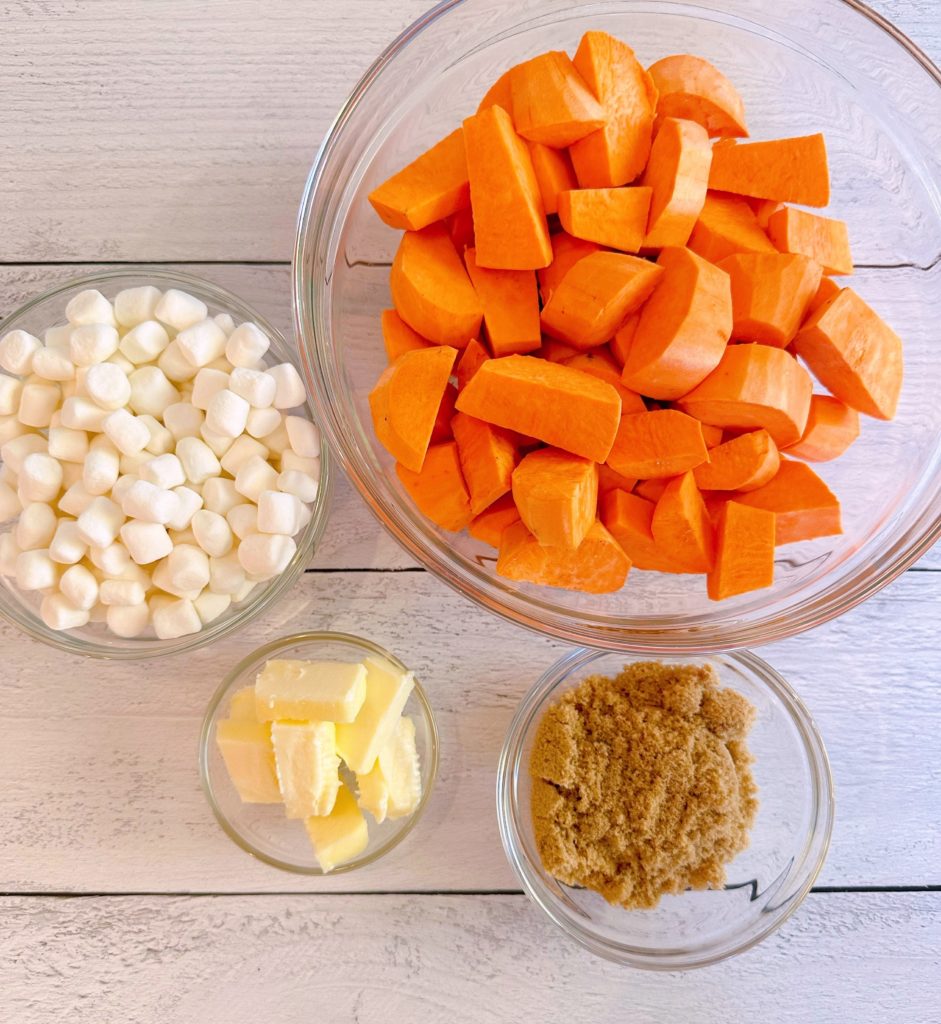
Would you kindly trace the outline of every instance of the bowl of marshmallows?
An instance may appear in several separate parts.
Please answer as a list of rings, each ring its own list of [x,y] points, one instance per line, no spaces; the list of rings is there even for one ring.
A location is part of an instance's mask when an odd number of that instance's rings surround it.
[[[307,393],[284,337],[227,290],[190,276],[151,268],[123,268],[74,280],[32,300],[0,324],[0,615],[32,636],[70,652],[109,658],[135,658],[192,650],[234,630],[277,600],[302,573],[324,529],[329,501],[329,466]]]

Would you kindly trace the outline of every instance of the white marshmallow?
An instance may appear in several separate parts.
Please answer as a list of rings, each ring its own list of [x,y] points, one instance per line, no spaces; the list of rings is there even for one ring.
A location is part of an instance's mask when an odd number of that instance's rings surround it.
[[[221,313],[216,315],[212,318],[220,327],[226,335],[228,337],[233,331],[235,327],[234,321],[231,315],[227,313]]]
[[[117,541],[103,548],[91,547],[88,552],[89,558],[94,566],[110,577],[118,577],[132,564],[127,550],[121,542]]]
[[[23,386],[17,415],[24,425],[40,428],[49,426],[52,415],[58,407],[61,396],[60,388],[54,383],[46,384],[27,383]]]
[[[261,440],[271,453],[279,456],[285,451],[291,448],[290,442],[284,422],[285,418],[282,413],[279,423],[270,433],[262,436]]]
[[[76,367],[87,367],[105,361],[117,351],[120,339],[115,327],[99,323],[95,323],[74,327],[70,337],[69,357]]]
[[[233,443],[233,438],[220,434],[215,431],[208,428],[205,422],[200,428],[200,437],[207,445],[216,457],[221,459],[226,453]]]
[[[61,490],[63,477],[62,468],[58,460],[43,452],[34,452],[24,458],[19,475],[19,483],[18,490],[21,500],[25,497],[32,502],[53,502]]]
[[[179,459],[175,454],[167,453],[151,459],[142,466],[139,472],[140,478],[160,488],[171,490],[184,484],[186,477],[183,467]]]
[[[168,532],[175,546],[183,544],[198,546],[196,539],[191,527],[188,527],[182,530],[175,530],[168,527]]]
[[[257,583],[253,580],[247,578],[239,589],[232,594],[232,604],[239,604],[246,600],[256,588]]]
[[[148,462],[153,456],[146,449],[133,455],[121,455],[119,464],[121,475],[129,475],[137,477],[142,466]]]
[[[181,353],[194,367],[204,367],[216,360],[224,353],[226,345],[226,336],[223,330],[214,320],[205,319],[179,332],[175,340]]]
[[[258,501],[257,526],[260,533],[293,536],[298,532],[302,507],[301,501],[293,494],[270,490],[261,492]]]
[[[167,567],[170,580],[177,589],[184,591],[202,590],[209,582],[210,576],[209,556],[200,547],[180,543],[167,557]]]
[[[197,437],[204,420],[204,413],[188,401],[181,401],[170,405],[164,411],[163,419],[165,425],[177,442],[184,437]]]
[[[225,555],[232,549],[234,542],[234,536],[229,524],[223,515],[203,509],[195,513],[192,520],[192,530],[198,545],[206,554],[217,558]]]
[[[219,391],[211,398],[206,413],[205,426],[210,430],[227,437],[236,438],[244,433],[251,404],[227,388]]]
[[[63,491],[75,483],[80,483],[82,479],[83,467],[82,463],[72,462],[60,462],[63,472]]]
[[[235,439],[228,450],[221,458],[221,467],[233,477],[237,476],[238,472],[245,463],[255,455],[264,460],[268,457],[268,450],[266,446],[253,438],[242,436]]]
[[[80,480],[68,486],[58,502],[58,508],[61,513],[76,517],[86,510],[97,495],[90,492]]]
[[[183,354],[176,341],[172,340],[160,355],[157,361],[158,367],[162,370],[169,380],[179,383],[188,381],[195,377],[198,368],[194,366]]]
[[[280,411],[273,408],[251,408],[246,423],[246,433],[254,438],[262,438],[276,430],[281,425],[282,417]]]
[[[128,403],[134,412],[140,414],[147,414],[160,418],[168,406],[180,400],[179,392],[158,367],[149,365],[137,368],[128,378],[131,391]]]
[[[283,452],[281,456],[280,465],[282,472],[291,471],[295,471],[302,472],[319,479],[321,470],[319,458],[306,458],[297,454],[290,449]]]
[[[111,414],[86,397],[76,395],[65,398],[62,406],[60,416],[61,425],[74,429],[98,432],[103,431],[105,421]]]
[[[6,482],[0,480],[0,523],[4,522],[9,519],[17,515],[20,511],[22,506],[16,491]]]
[[[23,462],[28,455],[35,453],[45,453],[49,450],[47,440],[38,434],[25,434],[4,443],[0,449],[0,458],[4,464],[17,474],[21,472]]]
[[[257,526],[257,506],[252,503],[245,503],[233,507],[226,514],[226,519],[236,537],[241,540],[250,535],[259,532]]]
[[[59,569],[50,557],[48,550],[40,549],[21,552],[17,557],[15,577],[17,586],[23,590],[39,590],[56,586],[58,581]]]
[[[106,415],[103,425],[104,432],[122,455],[135,455],[144,449],[150,438],[149,432],[145,424],[126,409],[119,409]]]
[[[99,291],[95,289],[85,289],[71,298],[66,307],[66,317],[70,324],[77,325],[95,325],[100,324],[116,326],[114,310],[110,301]]]
[[[62,575],[59,585],[60,590],[63,595],[75,608],[90,611],[98,601],[99,589],[98,581],[92,572],[84,566],[76,564],[66,570]]]
[[[303,405],[306,401],[306,389],[304,383],[293,364],[289,363],[283,363],[269,368],[266,372],[275,380],[276,388],[275,397],[273,403],[274,407],[280,409],[293,408]]]
[[[215,477],[207,480],[203,486],[203,492],[202,496],[204,507],[209,511],[225,516],[230,509],[243,502],[242,496],[238,493],[232,480],[222,477]]]
[[[174,452],[175,440],[170,431],[154,417],[148,414],[143,414],[139,418],[146,426],[150,435],[145,450],[153,455],[160,456]]]
[[[50,427],[48,434],[48,453],[57,460],[73,463],[83,463],[89,452],[89,439],[86,432],[66,427]]]
[[[228,386],[231,391],[248,402],[255,409],[268,409],[274,400],[276,389],[276,382],[269,374],[245,367],[236,367],[231,374]]]
[[[15,488],[17,484],[18,476],[11,467],[0,463],[0,480],[12,488]]]
[[[136,474],[124,474],[119,476],[111,490],[111,497],[117,504],[122,504],[125,497],[129,489],[139,478]]]
[[[84,385],[89,397],[101,407],[112,411],[124,407],[131,397],[131,383],[123,370],[113,363],[105,362],[89,367],[85,376]]]
[[[151,320],[138,323],[129,330],[120,341],[119,348],[120,353],[133,364],[142,364],[154,361],[164,352],[170,342],[167,332],[161,323]]]
[[[28,375],[32,370],[32,366],[35,355],[41,349],[42,345],[38,338],[23,330],[18,329],[7,333],[0,341],[0,367],[9,373],[19,376]]]
[[[209,589],[212,593],[230,595],[238,591],[245,583],[245,572],[241,565],[236,551],[232,551],[225,556],[218,558],[210,557],[210,576]]]
[[[158,639],[173,639],[199,632],[202,627],[201,621],[192,601],[186,600],[177,600],[165,606],[159,608],[153,612],[153,626]]]
[[[174,531],[187,530],[194,516],[203,505],[203,497],[197,492],[188,486],[178,486],[173,488],[173,493],[178,497],[178,508],[172,519],[167,524],[168,528]],[[174,543],[178,542],[174,537]]]
[[[146,480],[140,478],[128,488],[121,505],[125,516],[144,522],[167,525],[179,510],[179,498],[171,490],[161,488]]]
[[[209,402],[217,392],[228,387],[229,383],[229,373],[208,367],[204,367],[199,370],[194,379],[192,393],[190,401],[195,408],[205,411],[208,407]]]
[[[32,428],[27,427],[20,422],[16,416],[12,415],[0,416],[0,448],[9,441],[21,436],[33,433]]]
[[[201,594],[201,589],[186,590],[176,586],[171,577],[166,558],[154,566],[152,579],[154,586],[179,599],[193,600]]]
[[[126,567],[118,574],[112,578],[139,583],[145,590],[149,590],[153,586],[151,576],[151,571],[130,561],[129,561]]]
[[[58,521],[55,511],[48,503],[34,502],[25,506],[19,516],[14,533],[17,546],[21,551],[48,548],[55,534]]]
[[[236,367],[251,367],[264,357],[270,346],[270,341],[266,334],[254,323],[246,322],[237,327],[230,335],[225,347],[225,354],[230,363]]]
[[[45,347],[69,358],[70,346],[70,341],[73,325],[67,322],[49,328],[44,332],[43,339]]]
[[[78,563],[84,556],[89,547],[80,537],[76,519],[60,519],[54,536],[49,548],[49,556],[53,562],[68,565]]]
[[[136,365],[125,357],[119,350],[107,359],[107,364],[118,367],[127,377],[135,370]]]
[[[298,455],[305,458],[319,458],[321,451],[321,441],[319,429],[312,421],[298,416],[286,416],[285,424],[292,450]]]
[[[209,591],[205,591],[193,602],[203,627],[218,619],[228,608],[231,603],[231,596],[213,593]]]
[[[15,541],[13,533],[10,532],[0,535],[0,576],[10,577],[15,576],[16,568],[16,559],[20,553],[20,551]]]
[[[154,316],[160,321],[178,331],[182,331],[207,318],[208,310],[205,304],[199,299],[181,290],[175,289],[168,289],[154,307]]]
[[[253,455],[241,465],[235,477],[235,487],[238,492],[253,502],[257,502],[260,494],[264,491],[276,489],[278,474],[274,468],[258,455]]]
[[[134,606],[143,604],[146,598],[146,592],[145,587],[142,583],[135,580],[125,580],[109,579],[102,582],[99,589],[101,603],[107,606],[118,606],[123,607]]]
[[[63,382],[75,380],[76,368],[67,354],[52,348],[45,347],[39,350],[34,356],[32,369],[35,374],[49,381]]]
[[[139,636],[146,630],[150,623],[150,610],[147,603],[135,606],[111,606],[107,608],[106,623],[109,629],[116,635],[123,638],[134,638]]]
[[[319,480],[306,473],[295,470],[288,470],[282,472],[278,477],[277,486],[280,491],[294,495],[303,502],[312,502],[316,499],[319,489]]]
[[[146,321],[152,321],[162,294],[156,287],[147,285],[135,287],[122,290],[115,296],[113,308],[117,323],[124,327],[131,328]]]
[[[89,622],[89,612],[75,607],[62,593],[54,593],[43,597],[39,610],[41,619],[49,628],[57,631],[83,627]]]
[[[83,472],[83,484],[88,493],[95,495],[102,495],[111,490],[119,476],[120,457],[116,448],[105,438],[106,444],[98,444],[90,449],[84,463]]]
[[[134,562],[139,565],[147,565],[167,556],[173,548],[173,544],[164,526],[154,523],[132,521],[124,524],[120,532],[121,539]]]
[[[183,437],[177,442],[176,453],[182,463],[187,480],[195,484],[201,484],[211,477],[218,476],[221,471],[221,466],[216,456],[204,441],[199,438],[191,437]]]
[[[97,496],[77,520],[78,535],[87,545],[102,548],[106,547],[114,542],[125,520],[125,516],[120,506],[107,497]]]
[[[239,560],[248,575],[260,579],[268,579],[283,572],[287,567],[296,552],[296,544],[292,538],[284,535],[259,533],[250,535],[241,540],[238,549]]]

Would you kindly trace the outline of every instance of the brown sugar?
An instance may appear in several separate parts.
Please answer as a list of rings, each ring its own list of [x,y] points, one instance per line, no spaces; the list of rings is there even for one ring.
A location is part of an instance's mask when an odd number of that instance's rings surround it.
[[[546,870],[563,883],[595,890],[611,903],[630,908],[653,908],[664,894],[723,886],[726,864],[745,848],[758,805],[746,738],[756,711],[737,691],[721,688],[712,666],[667,665],[649,662],[627,665],[617,677],[590,676],[548,708],[538,726],[531,758],[533,822],[538,849]]]

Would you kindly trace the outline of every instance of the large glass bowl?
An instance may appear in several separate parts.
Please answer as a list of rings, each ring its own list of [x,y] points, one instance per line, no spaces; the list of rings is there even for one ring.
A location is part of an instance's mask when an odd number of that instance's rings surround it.
[[[340,113],[315,160],[302,202],[295,259],[295,305],[302,361],[322,411],[325,429],[344,468],[383,524],[422,564],[475,601],[519,623],[574,642],[638,652],[665,650],[703,651],[761,644],[800,632],[843,613],[887,584],[930,547],[941,530],[941,418],[938,329],[941,318],[941,73],[906,38],[860,3],[843,0],[702,0],[696,4],[658,0],[454,0],[440,4],[401,35],[375,62]],[[756,139],[825,131],[833,181],[832,215],[847,219],[858,269],[851,283],[897,330],[905,342],[906,378],[897,417],[891,424],[865,419],[862,437],[841,460],[818,467],[843,504],[845,534],[779,549],[774,587],[717,604],[707,600],[703,578],[634,573],[621,593],[600,597],[513,583],[495,576],[495,551],[469,537],[445,533],[424,518],[406,495],[372,429],[366,397],[385,365],[378,314],[390,304],[388,269],[400,235],[382,224],[365,199],[371,189],[471,114],[483,93],[503,70],[540,50],[573,49],[587,29],[603,29],[628,41],[644,64],[671,53],[692,52],[709,58],[724,70],[743,93],[750,129]]]
[[[115,635],[102,623],[91,622],[84,627],[62,631],[51,630],[39,616],[39,594],[19,590],[12,579],[0,576],[0,616],[35,639],[73,654],[116,660],[137,659],[193,651],[229,634],[272,606],[292,587],[308,564],[325,528],[331,500],[331,468],[329,455],[325,445],[321,454],[320,486],[307,527],[295,538],[298,550],[282,574],[257,586],[248,597],[195,634],[163,640],[154,637],[122,638]],[[0,336],[13,329],[24,329],[40,337],[47,328],[65,321],[64,311],[69,299],[84,289],[97,289],[111,300],[120,290],[152,283],[161,289],[178,288],[199,298],[207,305],[210,315],[227,312],[239,323],[253,321],[268,335],[271,345],[267,359],[269,363],[297,362],[295,350],[272,324],[227,289],[180,271],[146,266],[128,266],[71,279],[37,296],[0,322]],[[313,403],[308,396],[306,411],[311,418],[316,419]],[[14,521],[0,525],[0,534],[11,528]]]
[[[609,905],[599,894],[560,883],[545,871],[536,847],[531,814],[530,756],[538,724],[546,707],[590,675],[616,676],[626,661],[621,654],[576,649],[551,667],[523,699],[508,730],[500,759],[497,784],[497,811],[501,838],[511,864],[531,899],[568,935],[599,956],[636,967],[667,971],[708,965],[744,951],[776,930],[803,900],[822,867],[829,846],[834,810],[831,773],[823,742],[806,707],[784,679],[762,660],[747,650],[706,659],[716,670],[722,687],[737,690],[753,704],[758,714],[746,742],[755,760],[752,768],[758,788],[759,807],[747,848],[728,865],[726,886],[720,890],[690,891],[663,897],[654,910],[629,910]],[[703,658],[672,658],[671,662],[703,664]]]

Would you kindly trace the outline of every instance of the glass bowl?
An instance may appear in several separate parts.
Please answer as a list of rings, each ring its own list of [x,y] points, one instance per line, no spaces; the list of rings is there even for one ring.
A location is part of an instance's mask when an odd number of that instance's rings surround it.
[[[941,530],[941,414],[937,325],[941,312],[941,195],[941,73],[899,32],[861,4],[839,0],[520,0],[454,0],[440,4],[404,32],[375,62],[340,112],[312,166],[300,212],[294,264],[295,312],[303,365],[322,412],[324,427],[340,462],[384,526],[428,569],[478,603],[515,621],[574,643],[638,652],[714,650],[767,643],[818,625],[846,611],[884,586],[930,548]],[[447,534],[420,515],[396,477],[392,461],[375,439],[366,398],[386,364],[379,323],[380,310],[390,305],[389,267],[400,236],[381,222],[365,199],[371,189],[461,123],[502,70],[539,51],[574,48],[586,29],[605,29],[629,42],[645,65],[667,54],[693,52],[716,62],[741,90],[755,139],[825,131],[830,156],[834,199],[827,214],[847,219],[859,270],[850,283],[896,328],[905,341],[906,379],[897,417],[891,424],[865,419],[862,438],[834,464],[814,465],[844,505],[844,535],[779,548],[774,587],[715,604],[707,599],[703,579],[634,572],[622,592],[600,597],[516,583],[495,576],[495,551],[466,535]]]
[[[126,639],[113,635],[102,622],[66,631],[55,631],[46,626],[38,614],[39,594],[20,592],[12,579],[0,576],[0,616],[34,638],[69,653],[112,660],[129,660],[193,651],[229,634],[272,606],[291,588],[308,564],[325,528],[332,494],[332,477],[329,453],[322,447],[320,484],[310,520],[296,540],[297,551],[282,574],[257,587],[249,597],[195,634],[169,640],[143,637]],[[81,290],[95,288],[111,299],[122,289],[152,283],[163,289],[178,288],[195,295],[208,306],[210,315],[228,311],[238,323],[250,321],[258,324],[271,340],[271,362],[297,362],[294,350],[270,322],[227,289],[180,271],[141,265],[101,271],[67,281],[35,297],[0,322],[0,336],[19,327],[41,337],[46,328],[65,321],[64,313],[67,302]],[[305,406],[310,418],[318,420],[310,395]],[[12,526],[15,520],[0,525],[0,534]]]
[[[755,759],[752,769],[758,788],[759,807],[748,847],[729,864],[723,890],[691,891],[664,897],[654,910],[628,910],[611,905],[593,891],[566,886],[545,873],[535,844],[531,818],[529,760],[536,729],[546,707],[590,675],[616,675],[626,662],[622,654],[580,649],[564,657],[542,676],[522,701],[510,725],[500,757],[497,784],[497,812],[501,838],[511,864],[531,899],[567,934],[595,954],[623,964],[661,971],[706,966],[744,951],[773,932],[800,904],[820,871],[829,846],[834,809],[830,769],[823,743],[809,712],[785,680],[760,658],[746,651],[707,658],[670,657],[672,663],[713,665],[722,686],[740,692],[758,709],[747,743]]]
[[[288,819],[280,805],[243,803],[231,782],[215,741],[215,724],[227,714],[228,700],[235,691],[254,682],[257,674],[271,657],[302,659],[359,661],[368,656],[379,657],[399,671],[408,670],[395,656],[369,640],[343,633],[311,632],[284,637],[259,648],[237,664],[224,679],[210,701],[202,727],[199,744],[199,772],[204,793],[220,826],[237,845],[258,859],[283,870],[306,875],[323,875],[301,821]],[[331,875],[352,871],[372,863],[401,843],[417,824],[429,800],[437,774],[438,756],[438,734],[430,703],[417,679],[403,713],[412,717],[416,727],[416,745],[419,755],[422,785],[421,801],[412,815],[377,824],[367,811],[369,843],[361,855],[332,869]]]

